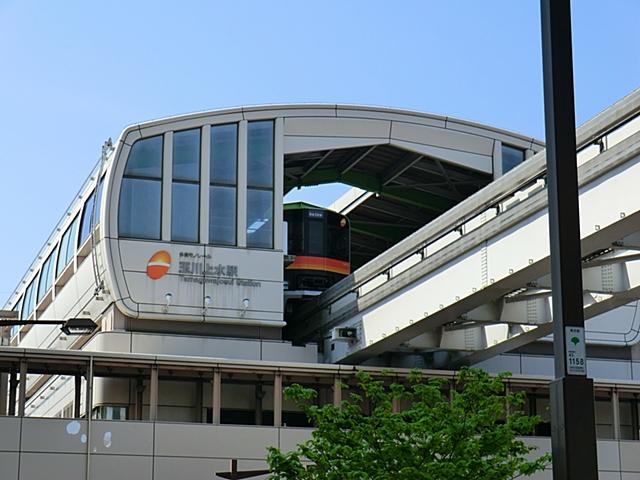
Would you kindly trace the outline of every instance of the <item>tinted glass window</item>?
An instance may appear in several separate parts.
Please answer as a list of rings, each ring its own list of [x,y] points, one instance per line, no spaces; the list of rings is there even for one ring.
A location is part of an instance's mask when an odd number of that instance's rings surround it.
[[[184,180],[199,181],[200,169],[200,129],[176,132],[173,134],[173,180]]]
[[[273,193],[269,190],[255,190],[249,189],[247,192],[247,247],[273,248]]]
[[[346,219],[338,215],[330,215],[328,218],[329,240],[330,244],[328,250],[327,256],[331,258],[347,261],[349,260],[349,232],[348,223]]]
[[[211,186],[209,192],[210,209],[209,228],[209,242],[213,244],[222,245],[236,245],[236,188],[224,186]]]
[[[308,223],[308,254],[314,256],[324,256],[324,221],[322,218],[316,219],[309,218]]]
[[[285,218],[287,222],[288,248],[288,253],[294,255],[302,255],[304,251],[304,234],[303,211],[297,210],[284,210]]]
[[[212,126],[211,129],[210,178],[210,182],[236,184],[237,156],[237,124],[226,125]]]
[[[79,217],[77,216],[71,225],[68,230],[69,234],[69,238],[67,244],[66,254],[65,261],[65,265],[69,263],[72,260],[75,253],[77,230],[79,221]]]
[[[139,176],[155,178],[160,178],[162,171],[162,147],[163,143],[161,135],[150,138],[136,141],[132,147],[127,163],[124,174],[131,176]]]
[[[161,181],[130,178],[124,178],[122,183],[119,207],[119,236],[138,238],[155,239],[160,239],[161,209]]]
[[[81,219],[80,228],[80,233],[79,238],[78,245],[82,245],[86,240],[89,236],[91,232],[91,218],[94,206],[95,198],[95,192],[92,192],[86,201],[84,205]]]
[[[41,271],[38,289],[37,302],[40,302],[51,286],[52,285],[53,263],[54,253],[52,252],[49,256],[44,263]]]
[[[21,318],[27,319],[29,315],[33,312],[34,302],[34,289],[35,280],[29,284],[26,290],[24,297],[24,302],[23,302]]]
[[[104,179],[104,175],[100,181],[98,185],[97,194],[95,199],[96,203],[94,223],[96,224],[99,223],[101,210],[101,200],[103,188]]]
[[[199,212],[199,184],[174,182],[172,188],[172,240],[194,242],[198,242]]]
[[[258,122],[249,122],[248,127],[247,162],[248,160],[247,175],[248,186],[256,187],[266,187],[268,188],[273,186],[273,121],[260,121]]]
[[[511,170],[517,166],[524,161],[524,151],[519,149],[514,148],[509,146],[503,145],[502,148],[502,173],[504,174]]]
[[[66,254],[68,247],[69,240],[70,234],[70,228],[68,228],[63,235],[59,246],[56,265],[56,275],[55,273],[56,279],[62,272],[62,271],[66,265]]]

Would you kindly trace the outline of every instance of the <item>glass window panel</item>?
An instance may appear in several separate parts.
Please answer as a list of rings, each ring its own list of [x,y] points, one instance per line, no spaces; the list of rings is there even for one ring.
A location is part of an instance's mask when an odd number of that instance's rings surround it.
[[[23,302],[24,296],[19,299],[19,300],[15,305],[13,309],[14,311],[18,312],[19,315],[21,315]]]
[[[32,285],[30,284],[25,291],[21,308],[21,319],[27,319],[29,313],[28,309],[31,292]]]
[[[80,228],[80,233],[78,245],[82,245],[86,240],[89,236],[91,232],[91,216],[93,211],[95,199],[95,192],[92,192],[85,203],[82,214]]]
[[[200,129],[193,129],[193,130],[174,132],[173,139],[173,179],[182,180],[199,181],[200,169]]]
[[[519,149],[504,145],[502,147],[502,173],[504,174],[511,170],[517,166],[524,161],[524,151]]]
[[[248,122],[247,178],[248,185],[256,187],[273,187],[273,121]]]
[[[70,229],[68,228],[63,235],[59,246],[56,265],[56,279],[61,273],[66,264],[66,253],[68,245]]]
[[[346,261],[349,261],[349,247],[350,241],[348,223],[345,217],[334,216],[330,215],[327,220],[329,231],[328,239],[330,239],[330,243],[327,254],[328,258],[334,258]]]
[[[198,238],[199,208],[199,185],[197,184],[174,182],[172,188],[172,240],[178,241],[197,242]]]
[[[210,181],[216,183],[226,183],[235,184],[237,173],[237,124],[229,124],[227,125],[212,126],[210,143],[211,147],[211,154]]]
[[[54,255],[53,256],[53,251],[47,258],[42,267],[38,289],[37,301],[39,303],[51,286],[52,282],[51,276],[53,272],[52,264]]]
[[[37,277],[31,282],[28,288],[27,293],[25,296],[26,301],[25,302],[26,309],[24,318],[26,318],[34,311],[36,293]]]
[[[98,185],[97,194],[95,197],[95,201],[97,202],[95,208],[95,212],[94,223],[97,224],[99,223],[101,210],[101,200],[103,188],[104,180],[104,176],[103,176]]]
[[[209,192],[210,209],[209,210],[209,243],[219,245],[236,245],[236,188],[223,186],[211,186]]]
[[[273,195],[271,191],[248,189],[247,192],[247,247],[273,248]]]
[[[127,163],[124,174],[132,176],[140,176],[154,178],[160,178],[162,171],[162,151],[163,141],[162,136],[153,137],[136,141],[132,147]]]
[[[69,238],[67,244],[65,264],[66,265],[72,260],[75,253],[77,231],[79,218],[77,215],[70,227],[69,232]]]
[[[324,219],[313,219],[309,218],[308,223],[308,254],[314,256],[325,256],[324,247]]]
[[[119,208],[119,235],[125,237],[155,239],[160,239],[161,211],[161,181],[125,178],[122,183]]]

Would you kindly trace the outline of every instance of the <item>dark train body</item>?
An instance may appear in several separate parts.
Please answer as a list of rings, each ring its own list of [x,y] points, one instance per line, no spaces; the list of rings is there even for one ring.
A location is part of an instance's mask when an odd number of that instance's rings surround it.
[[[284,275],[286,289],[290,291],[323,291],[350,274],[350,229],[347,217],[336,212],[302,202],[284,204],[284,219],[287,223],[288,237],[288,254],[295,257],[292,263],[286,267]]]

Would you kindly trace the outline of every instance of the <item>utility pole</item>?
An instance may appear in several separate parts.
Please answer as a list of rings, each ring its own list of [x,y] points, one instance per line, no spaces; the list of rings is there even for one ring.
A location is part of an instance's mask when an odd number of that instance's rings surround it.
[[[553,480],[594,480],[598,479],[594,408],[594,393],[592,380],[586,377],[586,357],[583,308],[581,256],[576,151],[570,0],[541,0],[542,33],[548,199],[552,286],[555,378],[551,385]]]

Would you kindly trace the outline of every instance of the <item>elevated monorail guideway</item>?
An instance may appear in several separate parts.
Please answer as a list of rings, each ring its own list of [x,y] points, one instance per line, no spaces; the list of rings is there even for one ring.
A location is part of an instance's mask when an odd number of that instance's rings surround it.
[[[467,199],[359,269],[310,303],[294,320],[292,334],[296,341],[324,338],[326,361],[356,364],[387,352],[460,352],[450,359],[473,363],[521,346],[551,333],[548,226],[544,151]],[[640,298],[640,196],[636,193],[640,181],[640,89],[610,107],[577,130],[585,318],[591,318]],[[625,337],[594,339],[624,346]],[[339,341],[326,340],[340,338],[341,328],[348,328],[353,337]]]

